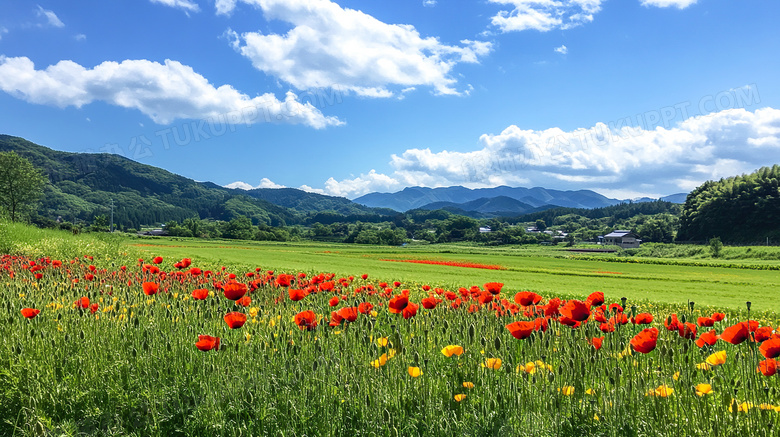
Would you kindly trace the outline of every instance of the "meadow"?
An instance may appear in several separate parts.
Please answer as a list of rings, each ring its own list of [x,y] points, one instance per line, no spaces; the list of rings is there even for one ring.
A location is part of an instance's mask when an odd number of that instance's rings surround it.
[[[455,245],[390,248],[307,243],[289,244],[75,236],[4,224],[0,231],[6,254],[0,260],[0,435],[283,435],[287,436],[526,435],[531,436],[628,435],[773,435],[780,416],[780,398],[775,359],[780,353],[776,291],[779,271],[723,266],[626,262],[520,247],[500,249]]]

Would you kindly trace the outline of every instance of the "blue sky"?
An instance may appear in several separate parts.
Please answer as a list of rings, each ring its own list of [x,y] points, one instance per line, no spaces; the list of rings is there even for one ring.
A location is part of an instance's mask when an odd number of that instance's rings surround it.
[[[688,191],[705,180],[749,172],[780,161],[780,31],[776,25],[780,4],[770,0],[503,0],[457,1],[204,0],[22,1],[6,3],[0,22],[0,133],[20,136],[60,151],[117,153],[194,179],[241,187],[293,187],[353,198],[372,191],[390,192],[414,185],[486,187],[500,185],[594,190],[612,197],[658,196]]]

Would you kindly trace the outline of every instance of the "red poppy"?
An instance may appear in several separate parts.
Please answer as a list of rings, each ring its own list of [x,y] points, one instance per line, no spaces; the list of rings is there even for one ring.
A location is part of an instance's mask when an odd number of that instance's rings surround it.
[[[479,294],[478,299],[479,303],[484,305],[485,304],[492,302],[493,298],[492,294],[488,292],[483,292]]]
[[[637,314],[633,321],[636,324],[651,324],[653,320],[653,318],[652,314],[648,313],[639,313],[641,314]]]
[[[716,342],[719,337],[713,329],[705,333],[702,333],[696,341],[696,345],[701,348],[706,345],[713,346]]]
[[[362,273],[361,278],[364,280],[368,279],[368,274],[363,274]]]
[[[748,325],[744,322],[740,322],[725,329],[720,336],[720,340],[721,339],[735,345],[739,344],[745,341],[749,336],[749,332]]]
[[[563,316],[572,320],[580,322],[587,320],[590,315],[590,306],[584,302],[577,300],[569,300],[560,308],[560,312]]]
[[[90,301],[88,297],[82,297],[75,302],[74,303],[75,307],[79,308],[84,309],[88,308],[90,304]]]
[[[404,319],[408,319],[415,316],[417,313],[418,308],[419,310],[419,305],[411,302],[403,309],[402,314]]]
[[[672,314],[664,320],[664,324],[667,330],[671,331],[675,331],[678,330],[679,325],[679,321],[676,314]]]
[[[152,282],[144,282],[142,285],[143,291],[146,295],[150,296],[155,294],[158,292],[159,288],[159,284]]]
[[[306,291],[302,289],[293,289],[291,288],[287,290],[291,301],[299,301],[303,299],[308,295],[307,291]]]
[[[586,301],[591,307],[599,306],[603,304],[605,300],[604,293],[600,291],[597,291],[589,295]]]
[[[155,257],[154,257],[152,261],[155,264],[159,264],[163,262],[163,257],[159,256]]]
[[[223,317],[225,321],[231,330],[232,329],[241,328],[245,323],[248,317],[244,314],[239,312],[230,312]]]
[[[616,303],[614,303],[609,305],[609,311],[612,312],[618,312],[622,313],[624,310],[622,306]]]
[[[99,304],[97,303],[92,303],[90,306],[90,313],[93,314],[97,312],[99,308]]]
[[[423,298],[421,301],[422,306],[426,309],[434,309],[438,303],[439,302],[436,298],[432,297],[428,296],[430,297]]]
[[[32,308],[24,308],[20,311],[24,318],[31,319],[37,316],[40,312],[40,310]]]
[[[767,358],[775,358],[780,356],[780,338],[775,337],[767,340],[762,343],[759,348],[760,352]]]
[[[534,329],[535,331],[539,331],[546,332],[549,326],[547,317],[539,317],[534,320]]]
[[[400,287],[401,283],[402,282],[396,281],[395,280],[393,284],[395,288]]]
[[[645,328],[634,337],[633,337],[630,343],[634,350],[641,353],[646,354],[655,349],[657,343],[658,333],[658,328]]]
[[[526,321],[517,321],[506,325],[506,327],[510,332],[512,336],[516,338],[521,340],[529,337],[533,332],[535,327],[534,322]]]
[[[277,286],[284,287],[289,287],[294,279],[294,276],[290,274],[281,274],[276,277],[275,282]]]
[[[484,284],[484,286],[485,290],[494,295],[496,295],[500,293],[502,288],[505,284],[498,282],[491,282]]]
[[[194,267],[190,269],[189,268],[188,273],[192,276],[199,276],[203,273],[201,268]]]
[[[337,296],[333,296],[328,302],[331,307],[338,305],[339,301],[339,299]]]
[[[364,314],[368,314],[373,310],[373,306],[374,305],[369,302],[363,302],[358,305],[358,311]]]
[[[348,322],[353,322],[357,319],[358,315],[358,307],[345,307],[340,309],[336,312],[342,319]]]
[[[310,331],[316,328],[317,324],[317,317],[315,313],[310,310],[299,312],[295,317],[295,322],[301,330],[305,329]]]
[[[43,278],[43,274],[39,273],[35,273],[34,277],[35,277],[36,280],[39,280]]]
[[[245,295],[245,296],[237,300],[236,303],[237,304],[244,307],[250,306],[252,301],[251,297],[249,295]]]
[[[534,305],[538,303],[542,300],[542,296],[541,296],[536,293],[528,291],[523,291],[517,293],[514,298],[514,301],[518,304],[522,306],[527,306]]]
[[[604,333],[611,333],[615,331],[615,327],[614,323],[609,322],[611,323],[601,323],[600,326],[600,330]]]
[[[398,314],[402,313],[405,308],[409,304],[408,297],[401,295],[393,297],[388,304],[388,309],[391,313]]]
[[[697,325],[701,327],[710,327],[714,326],[715,321],[713,318],[709,317],[698,317],[697,321]]]
[[[714,322],[719,322],[725,319],[725,314],[723,313],[719,313],[715,312],[717,313],[713,313],[711,317],[716,321]]]
[[[760,362],[759,363],[758,370],[765,376],[772,376],[776,374],[777,370],[777,361],[773,358],[768,358]]]
[[[765,326],[766,327],[761,327],[756,330],[754,334],[754,338],[756,342],[763,342],[771,338],[772,336],[772,331],[773,331],[771,327]]]
[[[198,342],[195,344],[198,349],[202,351],[208,351],[214,349],[218,350],[220,343],[220,337],[214,337],[206,335],[198,335]]]
[[[208,290],[206,289],[196,289],[192,292],[192,296],[194,300],[203,300],[207,298],[208,296]]]
[[[244,296],[247,292],[247,288],[246,284],[240,283],[235,281],[231,281],[224,285],[223,288],[224,295],[227,299],[232,300],[237,300]]]
[[[678,327],[678,332],[681,337],[689,339],[695,339],[697,330],[696,325],[689,322],[680,323]]]
[[[601,337],[595,337],[588,339],[588,343],[590,344],[597,350],[601,348],[603,343],[604,338],[603,336]]]

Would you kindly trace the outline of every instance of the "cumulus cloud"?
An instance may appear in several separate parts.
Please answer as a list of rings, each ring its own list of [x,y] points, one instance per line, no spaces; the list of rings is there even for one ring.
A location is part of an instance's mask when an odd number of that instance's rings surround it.
[[[252,186],[252,185],[242,181],[238,181],[225,185],[226,188],[236,189],[249,190],[261,188],[272,188],[276,189],[281,188],[286,188],[286,186],[274,183],[274,182],[267,178],[262,178],[260,182],[257,186]]]
[[[106,61],[90,69],[68,60],[63,60],[42,70],[36,70],[33,62],[27,57],[0,57],[0,90],[31,103],[57,106],[61,108],[72,106],[79,108],[94,101],[101,101],[114,105],[138,110],[159,124],[168,124],[177,119],[219,119],[232,124],[243,123],[250,124],[264,122],[302,124],[316,128],[344,124],[335,117],[326,117],[312,103],[299,101],[296,94],[288,92],[282,101],[270,93],[251,98],[228,85],[216,87],[190,67],[176,61],[166,60],[163,64],[146,60],[125,60],[120,63]]]
[[[641,0],[641,4],[644,6],[652,6],[664,8],[671,7],[675,7],[679,9],[683,9],[696,3],[697,3],[697,0]]]
[[[512,125],[497,134],[484,134],[479,139],[479,148],[471,152],[433,151],[426,149],[410,149],[391,157],[392,174],[386,175],[372,171],[359,177],[337,181],[331,177],[325,184],[325,193],[353,198],[372,191],[393,191],[415,185],[432,187],[458,185],[475,188],[501,185],[518,186],[541,186],[560,189],[589,189],[622,198],[631,198],[646,195],[653,197],[691,190],[705,181],[750,172],[762,166],[780,161],[780,109],[765,108],[751,112],[744,109],[728,109],[687,119],[673,127],[629,125],[617,127],[612,123],[598,123],[594,126],[567,131],[557,128],[542,130],[528,130]]]
[[[556,48],[555,47],[554,51],[560,54],[565,55],[568,53],[568,48],[564,45],[561,46]]]
[[[422,2],[424,7],[432,7],[436,6],[437,2],[437,0],[423,0],[423,2]]]
[[[459,45],[447,45],[432,37],[422,37],[412,25],[388,24],[360,11],[342,7],[328,0],[241,0],[261,9],[268,20],[279,20],[290,24],[292,28],[284,34],[249,32],[239,35],[234,32],[228,34],[233,48],[249,59],[257,69],[282,80],[300,90],[316,88],[338,87],[366,97],[393,97],[401,89],[417,86],[431,87],[436,94],[456,95],[468,93],[469,89],[458,89],[456,80],[451,73],[458,63],[478,63],[480,57],[487,55],[492,49],[491,42],[462,40]],[[237,2],[222,0],[217,3],[217,11],[225,15],[232,12]]]
[[[153,3],[161,4],[167,6],[184,10],[186,12],[198,12],[200,9],[197,3],[190,0],[151,0],[152,4]]]
[[[60,28],[64,27],[65,25],[57,16],[53,11],[44,9],[39,4],[36,13],[39,18],[44,18],[46,22],[38,25],[41,27],[50,26]]]
[[[569,29],[593,21],[593,16],[601,10],[601,4],[603,0],[489,0],[490,3],[498,4],[512,9],[504,8],[491,18],[491,23],[504,33],[513,31],[534,30],[545,32],[556,29]]]

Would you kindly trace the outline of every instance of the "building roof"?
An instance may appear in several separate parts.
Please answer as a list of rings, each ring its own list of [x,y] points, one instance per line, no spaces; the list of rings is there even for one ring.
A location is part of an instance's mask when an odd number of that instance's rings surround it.
[[[626,230],[614,230],[614,231],[606,235],[603,236],[606,238],[608,237],[613,238],[621,238],[630,235],[635,237],[637,236],[630,231]]]

